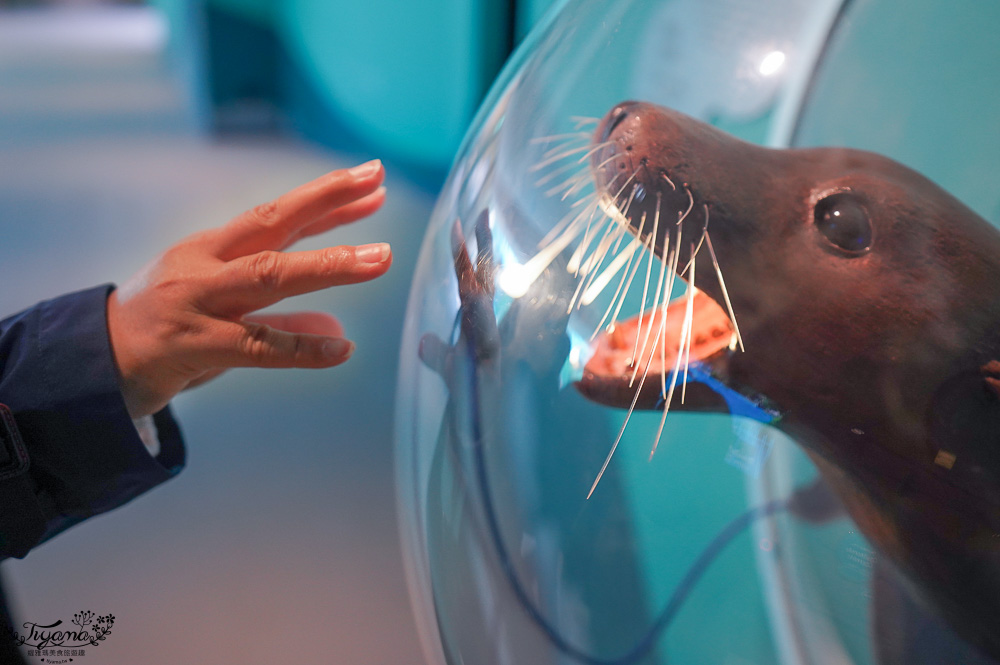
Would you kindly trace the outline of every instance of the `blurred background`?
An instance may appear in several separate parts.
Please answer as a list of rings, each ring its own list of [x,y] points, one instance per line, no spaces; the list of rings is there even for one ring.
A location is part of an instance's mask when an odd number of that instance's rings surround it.
[[[188,444],[188,467],[179,477],[118,510],[79,525],[20,559],[0,565],[16,621],[66,621],[81,609],[116,616],[109,639],[87,652],[85,663],[420,663],[421,657],[407,599],[398,542],[392,465],[392,416],[402,316],[417,251],[439,186],[477,105],[511,50],[554,0],[367,0],[165,0],[125,2],[0,0],[0,281],[0,311],[4,316],[51,296],[109,281],[120,283],[166,246],[195,230],[223,223],[236,214],[330,170],[381,157],[387,164],[388,203],[374,218],[303,245],[391,241],[396,259],[390,274],[375,283],[341,288],[287,302],[285,309],[316,308],[337,314],[359,347],[351,363],[328,372],[237,370],[174,401]]]

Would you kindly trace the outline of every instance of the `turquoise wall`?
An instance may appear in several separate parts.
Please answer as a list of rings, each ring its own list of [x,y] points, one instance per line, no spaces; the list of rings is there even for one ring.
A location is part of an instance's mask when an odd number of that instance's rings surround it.
[[[284,110],[292,125],[308,137],[340,148],[338,137],[387,158],[422,169],[437,170],[442,177],[482,99],[514,45],[556,0],[446,0],[345,2],[338,0],[151,0],[167,14],[177,61],[202,62],[202,73],[186,68],[197,107],[216,111],[245,94],[263,96]],[[213,126],[211,117],[202,124]]]
[[[374,145],[389,149],[411,162],[448,165],[479,102],[506,57],[508,26],[506,4],[492,0],[423,0],[417,3],[394,0],[369,0],[363,3],[320,0],[289,0],[281,4],[278,18],[281,34],[295,64],[348,125]]]
[[[879,152],[905,164],[931,178],[985,218],[1000,224],[1000,189],[996,185],[996,175],[1000,170],[1000,76],[1000,46],[995,27],[1000,24],[1000,2],[952,3],[935,0],[855,0],[830,43],[801,116],[796,142],[800,145],[841,145]]]

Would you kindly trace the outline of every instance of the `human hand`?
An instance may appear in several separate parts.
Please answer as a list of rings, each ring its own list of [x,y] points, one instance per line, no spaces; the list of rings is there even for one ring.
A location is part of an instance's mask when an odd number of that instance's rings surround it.
[[[282,252],[294,242],[370,215],[380,207],[385,197],[383,168],[378,160],[347,170],[334,171],[240,215],[224,226],[193,234],[169,248],[109,296],[107,313],[109,334],[126,406],[133,419],[157,412],[182,390],[205,382],[231,367],[331,367],[348,360],[354,348],[336,318],[326,313],[249,314],[285,298],[334,286],[371,280],[387,272],[392,260],[388,244],[330,247],[314,251]]]

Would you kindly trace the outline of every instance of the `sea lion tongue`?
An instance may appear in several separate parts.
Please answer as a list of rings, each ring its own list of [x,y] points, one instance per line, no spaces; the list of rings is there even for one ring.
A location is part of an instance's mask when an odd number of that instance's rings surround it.
[[[665,319],[661,328],[662,309],[652,310],[618,323],[610,330],[602,330],[594,339],[591,356],[576,387],[585,397],[607,406],[645,410],[662,410],[669,398],[672,409],[680,411],[726,413],[749,418],[769,424],[780,416],[762,396],[732,388],[727,371],[728,362],[738,342],[729,316],[703,292],[693,289],[690,320],[690,345],[684,343],[684,328],[688,309],[687,296],[680,297],[667,305]],[[675,370],[680,376],[674,381]]]
[[[690,347],[682,343],[688,333],[685,329],[688,306],[687,297],[681,297],[662,309],[652,310],[618,323],[611,330],[603,330],[595,337],[590,358],[584,368],[584,376],[578,384],[579,390],[590,399],[609,406],[627,406],[635,399],[635,409],[661,409],[666,396],[665,378],[673,372],[674,367],[688,368],[693,362],[703,370],[716,365],[718,374],[724,373],[724,360],[736,339],[729,318],[708,296],[699,291],[693,291],[690,320],[698,325],[690,331]],[[685,403],[689,410],[725,411],[725,401],[713,391],[692,386],[692,390],[686,394]]]

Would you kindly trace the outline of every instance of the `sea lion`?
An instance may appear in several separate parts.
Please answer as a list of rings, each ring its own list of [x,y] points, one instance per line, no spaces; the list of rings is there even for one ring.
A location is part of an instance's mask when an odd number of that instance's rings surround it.
[[[924,176],[880,155],[839,148],[775,150],[746,143],[680,113],[650,104],[628,101],[615,107],[600,122],[593,137],[592,172],[604,206],[673,270],[695,280],[700,291],[732,314],[744,351],[730,347],[688,352],[689,358],[727,386],[777,414],[775,424],[804,447],[857,525],[903,577],[915,603],[938,614],[956,633],[994,659],[1000,659],[1000,232]],[[647,381],[642,394],[622,387],[634,382],[634,367],[604,358],[609,349],[632,344],[601,333],[594,356],[578,385],[582,393],[605,404],[663,409],[664,394],[659,381]],[[698,399],[686,408],[718,408]]]

